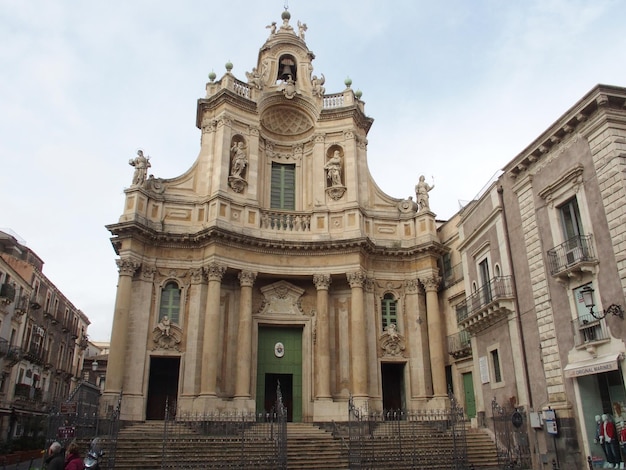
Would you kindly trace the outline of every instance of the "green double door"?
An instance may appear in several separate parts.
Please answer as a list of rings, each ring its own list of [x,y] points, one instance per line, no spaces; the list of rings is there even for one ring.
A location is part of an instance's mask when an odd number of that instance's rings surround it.
[[[274,408],[277,398],[277,390],[279,384],[283,400],[283,404],[287,407],[288,421],[298,422],[302,420],[302,329],[289,327],[260,327],[258,333],[257,370],[256,403],[257,413],[269,412]]]

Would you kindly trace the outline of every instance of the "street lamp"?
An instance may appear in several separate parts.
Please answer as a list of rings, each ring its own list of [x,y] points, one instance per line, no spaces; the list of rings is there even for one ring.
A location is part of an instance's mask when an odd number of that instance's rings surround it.
[[[92,371],[95,372],[97,371],[99,365],[97,361],[98,360],[94,360],[91,365]]]
[[[594,298],[594,289],[590,285],[586,285],[580,292],[582,296],[584,304],[589,309],[589,313],[595,318],[599,320],[603,319],[610,314],[614,316],[619,316],[623,321],[624,317],[624,311],[621,306],[616,304],[612,304],[600,314],[593,311],[595,305]]]

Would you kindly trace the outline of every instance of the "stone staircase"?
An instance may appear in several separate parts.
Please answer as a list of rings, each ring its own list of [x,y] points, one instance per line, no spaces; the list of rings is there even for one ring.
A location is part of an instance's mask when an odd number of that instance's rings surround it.
[[[119,432],[115,457],[115,469],[125,470],[172,469],[243,469],[254,468],[259,470],[276,468],[276,441],[270,437],[269,424],[253,424],[245,433],[245,448],[238,437],[209,436],[186,429],[168,426],[167,446],[163,447],[164,424],[160,420],[130,425]],[[288,469],[340,470],[350,468],[348,459],[347,438],[334,438],[332,433],[308,423],[287,423],[287,455]],[[391,446],[406,449],[404,455],[400,452],[389,462],[394,470],[407,468],[449,469],[449,464],[439,463],[435,460],[417,459],[416,448],[424,450],[422,455],[432,458],[432,449],[436,449],[443,457],[454,451],[451,435],[427,430],[416,439],[406,436],[400,441],[389,438],[389,432],[382,427],[388,425],[384,422],[369,439],[365,440],[361,450],[362,457],[390,455]],[[498,468],[495,445],[484,431],[468,429],[466,433],[468,467],[477,470]],[[412,459],[406,460],[412,449]]]

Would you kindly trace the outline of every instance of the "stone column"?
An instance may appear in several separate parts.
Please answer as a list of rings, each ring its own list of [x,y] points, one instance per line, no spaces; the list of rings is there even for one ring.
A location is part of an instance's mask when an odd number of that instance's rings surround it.
[[[185,369],[182,375],[183,382],[182,391],[182,395],[192,397],[198,394],[199,388],[199,380],[201,376],[202,336],[204,329],[204,315],[206,298],[202,298],[204,283],[204,271],[200,268],[194,268],[189,270],[190,283],[188,299],[189,299],[187,329],[187,345],[184,365]]]
[[[202,367],[201,382],[201,394],[206,395],[215,396],[216,392],[217,374],[219,365],[217,360],[221,344],[219,339],[221,288],[221,281],[226,269],[226,267],[217,263],[213,263],[206,267],[208,282],[207,297],[203,341]]]
[[[129,317],[131,304],[132,280],[135,272],[140,266],[140,262],[128,258],[116,260],[119,271],[119,276],[114,315],[111,337],[111,349],[108,357],[106,388],[105,393],[117,394],[122,391],[127,353]]]
[[[318,399],[326,399],[331,398],[330,387],[330,330],[328,306],[329,288],[331,281],[330,275],[326,274],[315,274],[313,277],[313,282],[317,290],[317,312],[315,342],[315,397]]]
[[[251,347],[252,327],[252,289],[257,273],[242,270],[239,274],[240,286],[239,313],[236,364],[236,369],[235,398],[251,398],[250,388],[251,362],[252,352]]]
[[[446,351],[444,343],[444,327],[439,309],[438,294],[438,287],[440,283],[440,278],[435,276],[431,278],[420,279],[426,291],[426,298],[427,320],[431,366],[431,372],[433,384],[433,393],[435,397],[446,397],[447,395],[445,372],[445,357]]]
[[[425,370],[431,370],[425,367],[421,344],[422,341],[421,326],[422,319],[419,315],[418,293],[419,281],[416,279],[405,280],[407,323],[405,327],[405,331],[410,352],[409,367],[410,376],[411,394],[411,398],[426,397],[426,385],[424,381]]]
[[[351,288],[351,306],[350,329],[351,359],[352,368],[351,373],[352,396],[356,398],[367,398],[367,358],[366,335],[364,312],[364,306],[363,285],[366,277],[362,271],[355,271],[357,272],[347,273],[347,278]]]

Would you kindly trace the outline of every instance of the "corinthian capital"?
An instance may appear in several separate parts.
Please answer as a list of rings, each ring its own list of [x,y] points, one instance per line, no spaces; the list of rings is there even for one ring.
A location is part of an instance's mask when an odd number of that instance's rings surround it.
[[[212,263],[205,267],[206,272],[209,280],[216,280],[221,282],[223,276],[226,270],[226,266],[222,265],[218,263]]]
[[[137,261],[130,258],[126,258],[122,259],[117,259],[116,262],[120,276],[124,275],[125,276],[133,276],[136,271],[141,265],[141,263]]]
[[[364,273],[360,270],[352,272],[346,274],[348,282],[349,283],[351,288],[358,287],[363,287],[366,278]]]
[[[437,276],[432,276],[434,277],[422,278],[421,277],[420,281],[424,286],[424,287],[427,292],[437,291],[440,285],[441,281],[441,277]]]
[[[405,289],[407,293],[417,293],[419,285],[419,283],[418,279],[408,279],[404,281]]]
[[[330,275],[326,274],[314,274],[313,277],[313,282],[317,290],[319,290],[328,289],[331,283],[331,279]]]
[[[245,271],[241,271],[238,275],[240,282],[240,286],[243,287],[252,287],[256,278],[257,274],[256,272]]]

